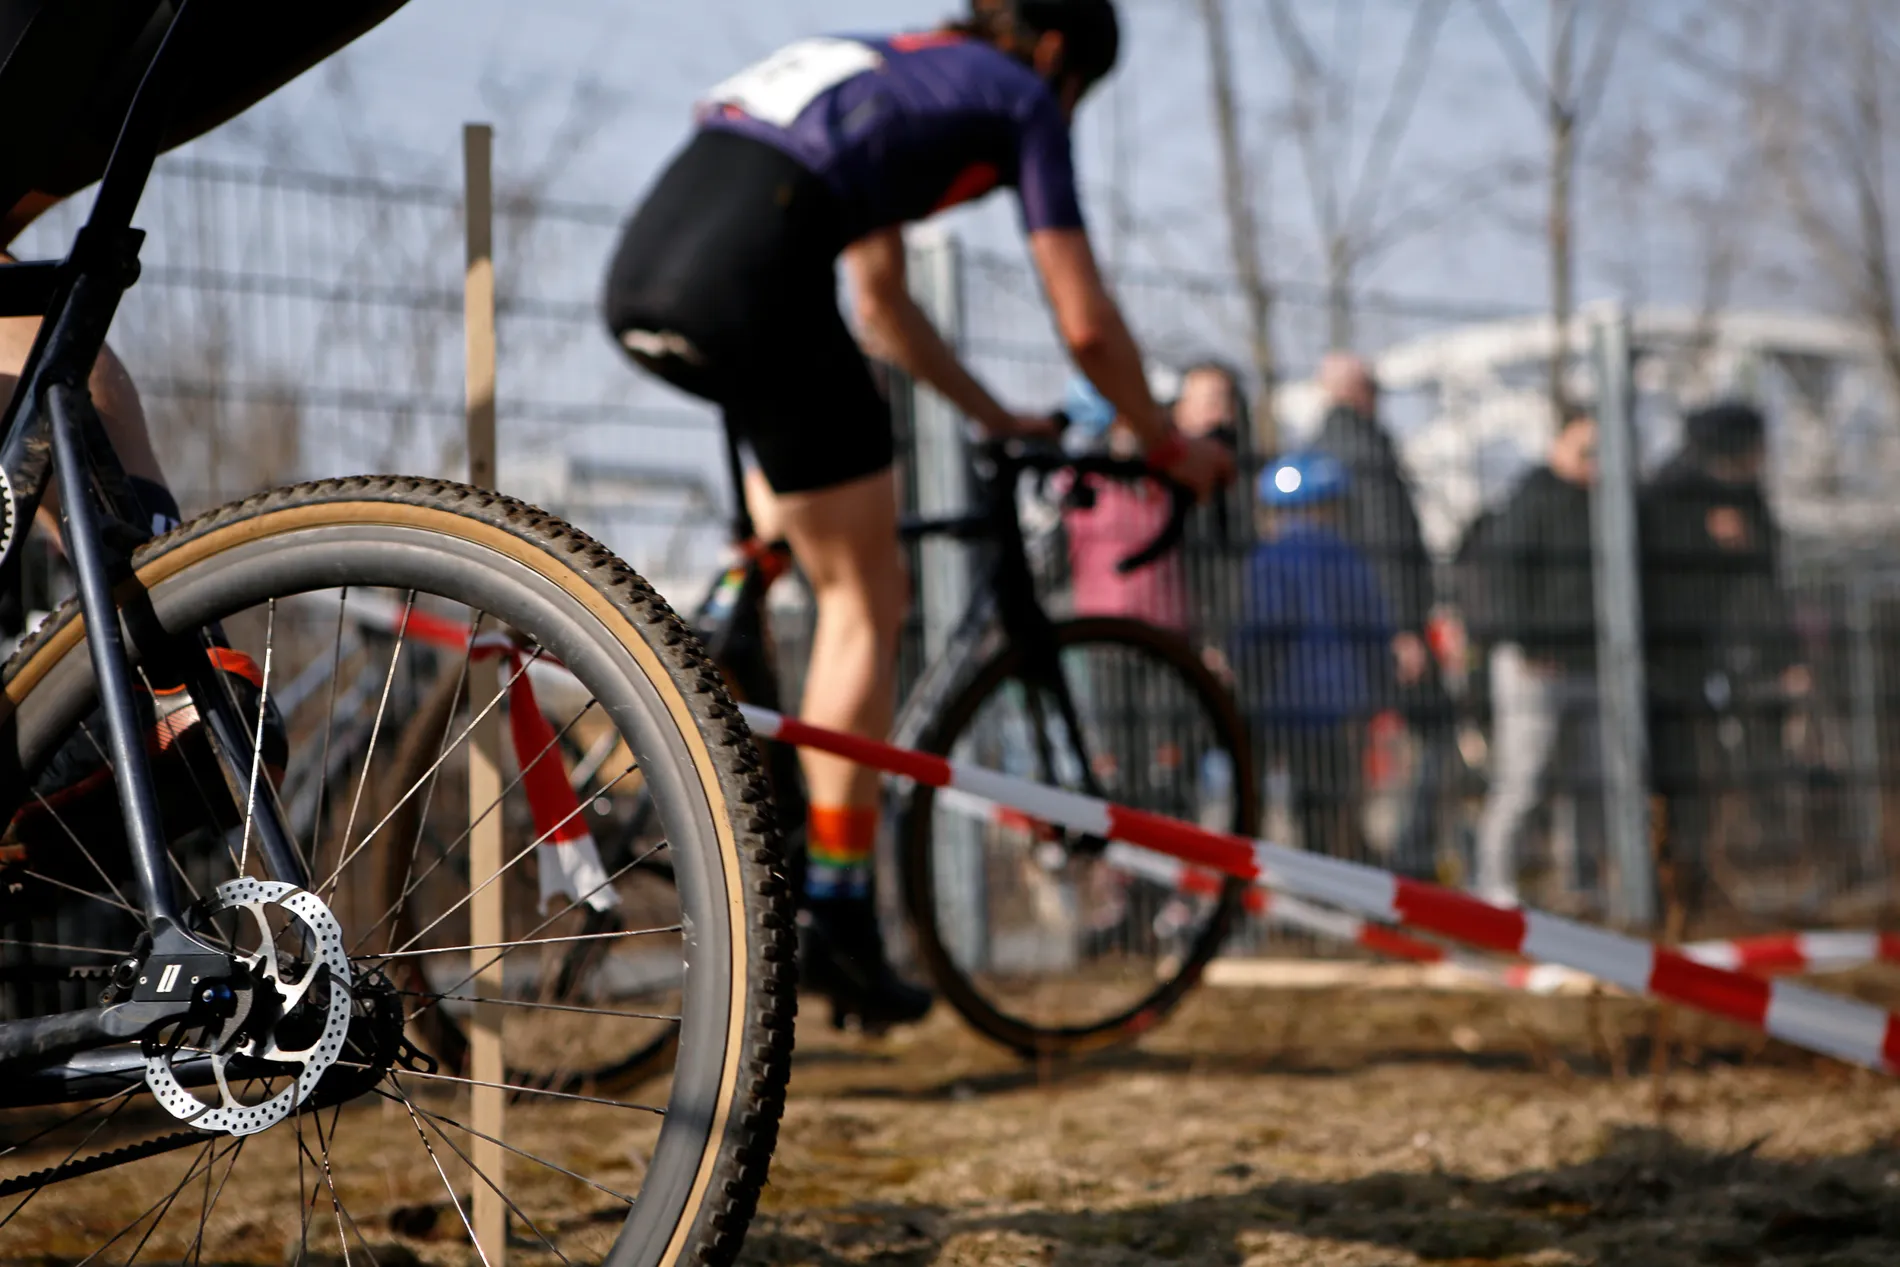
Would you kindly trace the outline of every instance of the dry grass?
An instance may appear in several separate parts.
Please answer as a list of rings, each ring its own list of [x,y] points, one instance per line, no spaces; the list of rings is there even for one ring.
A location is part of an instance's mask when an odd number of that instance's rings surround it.
[[[1629,1001],[1388,992],[1207,990],[1139,1048],[1063,1069],[1028,1069],[967,1034],[949,1014],[880,1041],[830,1034],[816,1006],[806,1020],[782,1145],[743,1261],[753,1264],[1114,1267],[1141,1263],[1268,1264],[1886,1264],[1900,1260],[1900,1084],[1756,1041],[1746,1033],[1673,1015],[1671,1071],[1660,1082],[1649,1074],[1653,1013]],[[417,1159],[415,1127],[395,1105],[374,1104],[345,1113],[338,1137],[363,1164],[337,1179],[381,1266],[470,1261],[438,1181]],[[298,1218],[295,1140],[279,1129],[251,1143],[221,1199],[218,1264],[282,1264]],[[56,1188],[0,1233],[0,1265],[70,1263],[75,1248],[185,1164],[181,1153],[65,1196]],[[520,1122],[526,1143],[600,1166],[614,1183],[636,1184],[647,1138],[605,1131],[598,1114],[569,1107]],[[574,1262],[595,1261],[611,1234],[612,1205],[549,1189],[529,1197],[536,1209],[562,1200],[557,1237]],[[187,1248],[153,1243],[137,1263],[177,1263]],[[518,1242],[517,1263],[544,1259]]]

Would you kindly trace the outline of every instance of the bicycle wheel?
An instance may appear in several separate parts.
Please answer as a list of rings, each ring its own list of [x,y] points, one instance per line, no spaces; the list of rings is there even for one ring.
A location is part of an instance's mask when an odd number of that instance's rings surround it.
[[[99,1251],[164,1262],[480,1261],[469,1211],[500,1200],[517,1262],[731,1263],[763,1183],[782,1105],[794,1012],[790,910],[755,748],[694,640],[659,598],[607,551],[546,514],[486,492],[428,480],[359,479],[298,486],[213,512],[140,550],[136,598],[174,638],[199,638],[210,624],[259,667],[261,719],[272,685],[339,647],[352,593],[379,595],[404,613],[382,668],[382,700],[345,796],[316,795],[334,813],[301,841],[311,878],[304,890],[258,880],[257,849],[229,794],[208,792],[177,735],[156,761],[173,870],[198,931],[253,962],[233,1021],[217,1035],[173,1033],[164,1047],[103,1049],[57,1070],[0,1077],[0,1241],[48,1260],[79,1260]],[[518,677],[556,663],[571,684],[562,730],[610,724],[621,738],[621,778],[644,778],[671,868],[673,909],[660,917],[620,902],[625,926],[598,943],[647,946],[668,963],[687,963],[668,1017],[543,997],[593,905],[611,906],[640,859],[585,885],[552,860],[518,772],[503,761],[499,795],[473,815],[466,781],[472,733],[505,710]],[[100,833],[96,803],[56,794],[12,812],[0,856],[0,1017],[84,1006],[137,933],[124,846]],[[81,623],[69,607],[50,620],[7,666],[0,722],[0,789],[41,788],[57,756],[86,741],[95,694]],[[426,773],[403,791],[416,831],[399,835],[374,793],[402,728],[390,712],[395,682],[424,647],[463,682]],[[573,1077],[613,1026],[674,1025],[681,1059],[670,1079],[637,1101]],[[500,935],[471,926],[470,833],[498,817],[503,830]],[[499,1050],[498,1098],[478,1086],[457,1052],[435,1049],[431,1014],[444,1011]],[[290,768],[329,761],[333,728],[299,719],[287,737]],[[470,1116],[505,1102],[502,1135]],[[551,898],[523,875],[561,878]],[[386,876],[399,867],[410,878],[391,896]]]
[[[1185,893],[1142,872],[1140,851],[1045,830],[952,793],[918,785],[904,806],[899,831],[903,886],[920,957],[944,996],[978,1031],[1027,1056],[1074,1053],[1131,1039],[1152,1026],[1191,990],[1240,911],[1243,887],[1235,881]],[[981,668],[923,732],[922,750],[1082,792],[1086,768],[1109,799],[1227,831],[1249,831],[1259,818],[1247,736],[1230,697],[1184,639],[1138,621],[1093,617],[1059,623],[1054,629],[1063,673],[1080,719],[1082,752],[1077,752],[1046,693],[1030,685],[1023,654],[1008,647]]]

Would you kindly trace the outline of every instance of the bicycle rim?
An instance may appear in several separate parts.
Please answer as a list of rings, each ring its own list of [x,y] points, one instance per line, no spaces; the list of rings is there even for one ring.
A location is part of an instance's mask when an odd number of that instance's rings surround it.
[[[786,898],[754,747],[691,637],[650,589],[602,548],[542,513],[482,491],[428,481],[354,480],[299,486],[214,512],[143,549],[135,562],[156,619],[175,635],[219,622],[227,642],[262,666],[263,694],[328,656],[340,667],[354,593],[397,619],[371,653],[378,701],[346,792],[314,797],[329,817],[300,824],[314,895],[349,947],[347,967],[319,980],[316,996],[348,996],[348,1041],[306,1105],[255,1134],[195,1129],[149,1091],[137,1050],[100,1053],[118,1081],[85,1083],[81,1100],[1,1113],[0,1239],[57,1257],[96,1254],[153,1261],[387,1260],[391,1244],[444,1261],[479,1262],[469,1207],[500,1202],[517,1262],[731,1262],[763,1181],[782,1102],[793,1012]],[[61,820],[11,851],[0,997],[11,1013],[79,1007],[100,984],[85,968],[128,950],[135,927],[116,855],[95,831],[64,834],[86,802],[70,800]],[[560,734],[609,725],[621,757],[610,778],[641,778],[663,829],[675,910],[658,916],[626,898],[639,861],[544,892],[554,834],[526,798],[527,774],[561,747],[507,745],[520,680],[541,685]],[[173,869],[206,932],[245,954],[273,948],[284,982],[321,975],[303,952],[315,941],[279,898],[259,900],[248,923],[237,901],[271,888],[233,882],[260,869],[242,823],[219,823],[204,791],[166,800]],[[38,791],[52,759],[85,734],[94,694],[79,622],[69,610],[52,618],[8,666],[0,761]],[[679,966],[671,1009],[549,998],[559,964],[577,946],[633,946]],[[183,1036],[167,1060],[202,1103],[232,1100],[253,1114],[291,1075],[245,1035]],[[408,667],[424,663],[467,680],[426,775],[406,788],[377,787],[403,726],[389,712]],[[588,1035],[609,1027],[674,1030],[682,1060],[670,1080],[635,1097],[561,1073],[585,1063]],[[291,770],[332,759],[346,729],[344,673],[334,671],[312,715],[285,719]],[[480,823],[502,829],[501,931],[476,937],[466,843]],[[495,1087],[472,1086],[467,1055],[437,1042],[427,1017],[456,1012],[501,1048]],[[484,723],[501,724],[504,754],[487,807],[471,815],[468,746]],[[505,1133],[493,1137],[471,1121],[477,1098],[504,1104]],[[395,804],[421,805],[415,835],[397,835]],[[282,1031],[298,1018],[256,1009],[253,1024]],[[195,778],[187,757],[165,774],[174,793]],[[618,928],[588,931],[597,905],[617,912]],[[221,1060],[224,1078],[206,1088],[206,1067]]]
[[[1050,832],[950,793],[918,785],[908,797],[900,828],[904,891],[922,960],[944,996],[977,1030],[1025,1055],[1073,1054],[1132,1039],[1154,1025],[1191,990],[1239,913],[1242,887],[1212,878],[1196,892],[1182,892],[1135,869],[1121,849]],[[1085,790],[1084,762],[1110,799],[1229,831],[1245,831],[1259,815],[1245,732],[1230,699],[1183,639],[1137,621],[1083,618],[1055,626],[1063,671],[1079,713],[1086,755],[1074,754],[1052,702],[1035,715],[1020,653],[1007,648],[978,671],[923,734],[922,749],[1074,790]],[[1038,753],[1037,729],[1054,760]]]

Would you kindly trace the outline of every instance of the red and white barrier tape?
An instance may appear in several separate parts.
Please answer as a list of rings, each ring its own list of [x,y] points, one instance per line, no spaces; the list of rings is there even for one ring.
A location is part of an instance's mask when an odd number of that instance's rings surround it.
[[[764,709],[740,706],[750,726],[763,737],[824,751],[934,787],[955,788],[1068,828],[1157,850],[1180,860],[1384,921],[1428,931],[1487,951],[1566,966],[1627,990],[1682,1004],[1755,1027],[1794,1045],[1877,1070],[1900,1072],[1900,1020],[1877,1007],[1699,962],[1681,952],[1537,911],[1494,907],[1467,895],[1357,864],[1212,831],[1180,821],[856,736],[824,730]]]
[[[1348,913],[1316,905],[1289,894],[1277,893],[1258,883],[1244,892],[1244,909],[1251,915],[1334,941],[1357,946],[1382,956],[1424,963],[1453,962],[1470,971],[1495,975],[1494,966],[1460,956],[1442,947]],[[1111,840],[1102,854],[1103,862],[1118,870],[1190,896],[1217,897],[1225,883],[1221,874],[1122,840]],[[938,806],[1032,834],[1037,822],[1026,814],[951,786],[937,797]]]
[[[1386,957],[1426,964],[1446,963],[1500,985],[1544,994],[1595,980],[1586,974],[1555,964],[1504,964],[1463,954],[1361,918],[1281,895],[1258,883],[1244,895],[1247,913],[1283,926],[1360,947]],[[1762,977],[1843,971],[1883,962],[1900,962],[1900,934],[1850,931],[1814,931],[1688,943],[1677,948],[1682,955],[1707,965]],[[1221,890],[1222,875],[1122,841],[1112,841],[1103,853],[1103,861],[1116,869],[1192,896],[1214,896]],[[955,788],[945,788],[936,800],[938,806],[1033,836],[1039,823],[1029,815]]]

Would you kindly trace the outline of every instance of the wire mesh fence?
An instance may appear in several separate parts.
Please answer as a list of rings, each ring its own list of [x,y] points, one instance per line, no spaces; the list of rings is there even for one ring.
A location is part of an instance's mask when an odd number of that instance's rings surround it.
[[[1348,453],[1349,477],[1374,504],[1263,506],[1255,491],[1264,458],[1246,442],[1240,486],[1194,516],[1182,556],[1133,579],[1112,572],[1155,519],[1153,492],[1104,490],[1090,509],[1048,501],[1029,511],[1052,607],[1139,615],[1185,632],[1235,688],[1253,731],[1268,834],[1467,884],[1488,878],[1531,899],[1596,910],[1611,879],[1601,836],[1593,709],[1595,621],[1589,491],[1542,468],[1556,429],[1541,390],[1548,352],[1522,340],[1526,313],[1361,296],[1353,327],[1386,381],[1376,427],[1343,442],[1306,383],[1326,345],[1325,297],[1287,285],[1274,314],[1282,389],[1271,404],[1283,451],[1390,439],[1392,451]],[[1900,616],[1899,520],[1884,503],[1897,431],[1883,388],[1849,333],[1759,322],[1725,370],[1768,414],[1759,476],[1705,446],[1685,457],[1681,402],[1709,389],[1683,368],[1709,341],[1680,322],[1639,323],[1637,439],[1644,461],[1652,815],[1666,881],[1709,923],[1862,920],[1888,911],[1890,860],[1900,846],[1900,658],[1889,651]],[[145,197],[146,269],[115,327],[114,342],[137,378],[167,469],[189,510],[295,478],[384,470],[456,476],[462,472],[461,196],[450,187],[166,160]],[[728,497],[714,415],[631,372],[597,320],[595,296],[624,208],[556,203],[504,186],[497,201],[503,486],[596,533],[686,607],[719,567]],[[1033,272],[1020,259],[967,250],[956,257],[957,339],[980,376],[1017,409],[1055,404],[1070,371]],[[1246,304],[1224,276],[1126,269],[1115,288],[1155,363],[1178,370],[1213,358],[1246,369]],[[61,253],[81,210],[58,208],[21,240],[28,257]],[[795,689],[810,623],[806,606],[788,603],[779,646]],[[1342,569],[1369,571],[1378,602],[1357,610],[1336,594]],[[899,432],[912,429],[915,402],[898,399]],[[1250,946],[1297,946],[1255,929]],[[1155,376],[1168,395],[1179,393],[1179,373]]]
[[[1551,325],[1529,314],[1366,300],[1355,324],[1388,390],[1371,408],[1330,410],[1306,379],[1323,351],[1324,310],[1308,297],[1281,295],[1278,314],[1280,452],[1328,451],[1345,465],[1345,491],[1311,499],[1257,484],[1266,462],[1243,451],[1242,491],[1195,522],[1179,564],[1137,585],[1116,580],[1103,563],[1140,544],[1154,511],[1135,494],[1061,512],[1053,604],[1139,616],[1180,629],[1223,665],[1252,724],[1270,836],[1589,916],[1612,909],[1617,864],[1607,843],[1598,671],[1600,543],[1593,529],[1596,428],[1561,429],[1545,389]],[[1834,453],[1854,451],[1883,471],[1894,417],[1865,346],[1827,321],[1744,313],[1720,327],[1654,313],[1636,321],[1634,442],[1641,459],[1636,489],[1649,857],[1664,906],[1709,931],[1876,919],[1891,912],[1894,679],[1892,526],[1866,469],[1848,475]],[[980,253],[965,262],[966,343],[981,373],[1033,399],[1055,399],[1068,372],[1026,268]],[[1239,290],[1221,278],[1121,277],[1117,290],[1147,348],[1174,370],[1212,358],[1244,366],[1245,328]],[[1566,382],[1587,415],[1597,388],[1582,328],[1572,332]],[[1744,412],[1689,408],[1723,396],[1747,397],[1766,419],[1754,434]],[[1257,927],[1242,944],[1261,949],[1302,945]]]

